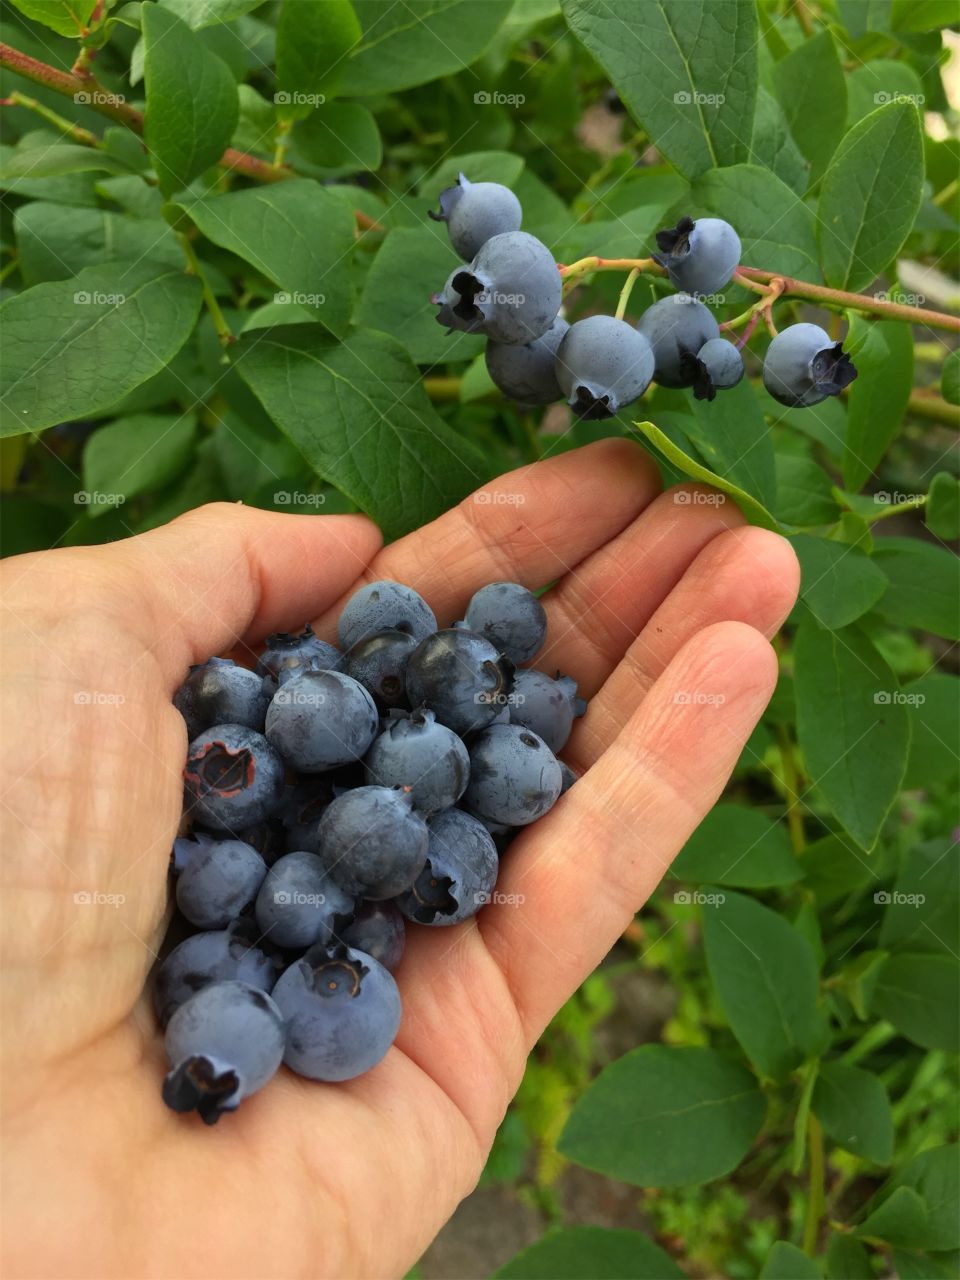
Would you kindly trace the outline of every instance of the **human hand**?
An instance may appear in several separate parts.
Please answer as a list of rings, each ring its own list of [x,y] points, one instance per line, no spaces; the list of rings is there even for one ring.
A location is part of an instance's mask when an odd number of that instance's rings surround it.
[[[553,1013],[603,958],[720,792],[775,684],[776,660],[767,641],[793,605],[799,576],[792,550],[778,535],[747,526],[733,504],[694,484],[659,495],[655,465],[631,442],[610,440],[505,475],[429,526],[380,551],[378,530],[362,516],[281,516],[229,505],[208,506],[124,543],[19,556],[3,565],[5,780],[3,1067],[5,1274],[9,1277],[383,1277],[403,1275],[474,1183],[533,1044]],[[142,986],[165,928],[168,857],[180,816],[186,728],[169,700],[189,665],[314,619],[329,640],[338,608],[360,581],[387,577],[411,584],[426,597],[443,625],[459,617],[473,590],[494,578],[554,587],[546,598],[548,641],[537,666],[572,674],[591,703],[562,755],[583,777],[546,817],[516,837],[504,858],[497,893],[516,895],[460,927],[412,928],[397,977],[405,1006],[398,1040],[380,1066],[347,1084],[323,1085],[286,1072],[212,1129],[161,1104],[162,1042]],[[76,901],[84,893],[123,899]]]

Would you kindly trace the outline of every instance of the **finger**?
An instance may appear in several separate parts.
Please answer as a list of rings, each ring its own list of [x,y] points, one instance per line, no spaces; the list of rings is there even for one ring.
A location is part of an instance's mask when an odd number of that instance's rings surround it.
[[[727,621],[744,622],[769,638],[777,632],[795,602],[799,585],[799,564],[790,543],[779,535],[757,527],[748,526],[726,530],[708,542],[654,614],[601,689],[591,701],[588,715],[578,722],[562,757],[580,773],[600,758],[605,747],[618,734],[677,652],[698,632],[711,625]]]
[[[659,473],[651,458],[631,440],[610,439],[508,472],[462,501],[459,505],[421,529],[384,548],[364,572],[364,581],[389,578],[411,585],[427,599],[442,626],[460,618],[471,594],[481,586],[493,580],[516,580],[531,588],[540,588],[563,575],[631,523],[660,490]],[[326,638],[334,637],[342,600],[316,624]]]
[[[497,893],[508,896],[487,908],[478,922],[481,934],[510,987],[530,1045],[559,1006],[593,970],[658,883],[675,855],[715,802],[773,690],[777,674],[776,658],[768,642],[752,627],[728,621],[701,631],[676,655],[608,751],[538,824],[517,838],[503,862]],[[677,695],[693,691],[701,696],[678,700]]]
[[[616,667],[633,641],[705,546],[722,532],[745,522],[737,506],[706,486],[684,483],[662,493],[619,536],[603,546],[562,579],[542,600],[548,616],[547,645],[534,661],[537,668],[554,674],[557,670],[576,676],[582,696],[591,697]]]

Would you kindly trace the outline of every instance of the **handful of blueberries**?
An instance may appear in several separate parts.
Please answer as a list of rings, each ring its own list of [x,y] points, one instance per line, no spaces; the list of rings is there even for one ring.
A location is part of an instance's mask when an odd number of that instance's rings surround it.
[[[520,228],[523,214],[519,200],[505,185],[488,182],[472,183],[461,173],[457,184],[440,193],[440,211],[429,216],[446,223],[453,248],[469,265],[455,268],[432,301],[440,307],[436,319],[449,329],[483,334],[489,339],[485,353],[486,367],[494,384],[507,396],[529,406],[566,399],[581,419],[606,419],[640,398],[652,381],[667,388],[691,388],[696,399],[713,400],[717,392],[737,386],[745,371],[740,347],[721,335],[718,321],[700,299],[721,290],[732,278],[740,262],[741,242],[733,227],[721,218],[681,218],[675,227],[658,230],[656,259],[679,292],[650,305],[635,326],[617,316],[591,315],[571,325],[560,316],[563,283],[550,249]],[[843,390],[858,374],[841,346],[817,325],[799,322],[774,335],[764,359],[763,380],[767,391],[779,402],[790,407],[807,407]]]
[[[516,583],[494,582],[473,595],[463,621],[438,630],[434,613],[416,590],[381,580],[357,590],[339,616],[338,648],[305,631],[271,636],[254,671],[216,656],[192,670],[173,700],[187,723],[190,742],[184,776],[186,814],[194,824],[192,837],[176,839],[172,861],[180,919],[198,930],[170,950],[154,974],[154,997],[170,1067],[163,1086],[164,1101],[177,1112],[197,1111],[208,1125],[267,1083],[283,1062],[303,1076],[332,1082],[353,1078],[380,1062],[397,1034],[402,1007],[393,972],[402,957],[407,922],[438,928],[467,920],[492,898],[502,854],[514,832],[543,816],[576,778],[557,758],[585,706],[572,679],[526,667],[545,642],[546,616],[537,596]]]

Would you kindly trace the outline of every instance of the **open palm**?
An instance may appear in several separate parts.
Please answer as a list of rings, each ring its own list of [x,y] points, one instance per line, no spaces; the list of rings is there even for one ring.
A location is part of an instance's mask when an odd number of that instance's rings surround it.
[[[210,506],[125,543],[18,557],[5,565],[3,1124],[5,1274],[9,1277],[389,1277],[403,1275],[475,1182],[531,1047],[553,1013],[603,957],[719,794],[775,684],[776,662],[767,640],[792,606],[798,581],[793,552],[779,536],[751,527],[723,496],[690,484],[658,496],[657,468],[629,441],[606,441],[502,477],[427,527],[386,548],[366,518],[276,515],[234,506]],[[397,974],[405,1009],[397,1043],[373,1072],[343,1085],[317,1084],[282,1070],[269,1086],[212,1129],[164,1108],[162,1043],[142,987],[166,924],[168,857],[180,814],[185,728],[169,700],[189,665],[315,618],[320,635],[333,639],[336,611],[359,582],[385,576],[408,583],[428,598],[442,626],[459,617],[473,590],[494,578],[553,587],[545,599],[550,632],[537,666],[572,674],[591,703],[563,755],[584,776],[543,820],[517,837],[505,856],[497,889],[509,896],[466,924],[446,929],[409,928],[407,953]]]

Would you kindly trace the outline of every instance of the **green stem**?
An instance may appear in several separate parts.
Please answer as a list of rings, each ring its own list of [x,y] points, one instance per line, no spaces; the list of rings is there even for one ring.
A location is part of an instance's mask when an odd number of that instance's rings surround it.
[[[908,411],[918,416],[941,422],[960,430],[960,408],[950,404],[939,396],[921,393],[914,393],[908,399]]]
[[[10,262],[5,265],[0,271],[0,284],[2,284],[7,278],[12,273],[19,267],[20,263],[19,255],[14,255]]]
[[[808,1147],[809,1169],[808,1198],[804,1228],[803,1249],[810,1258],[816,1255],[821,1221],[825,1205],[825,1168],[823,1134],[822,1127],[812,1110],[808,1118]]]
[[[638,269],[634,268],[627,276],[619,296],[615,314],[615,318],[619,320],[623,320],[626,310],[633,287],[640,273]]]
[[[960,184],[960,178],[956,178],[932,198],[932,203],[939,207],[943,207],[956,193]]]
[[[228,325],[217,300],[210,286],[187,234],[183,232],[177,232],[177,237],[181,245],[188,264],[188,273],[194,275],[200,280],[204,301],[222,345],[227,346],[237,341]]]
[[[780,752],[784,786],[787,802],[786,817],[794,855],[801,856],[807,845],[804,827],[799,790],[799,772],[796,759],[794,744],[785,725],[777,725],[777,736]]]
[[[853,1066],[897,1035],[895,1028],[889,1022],[879,1022],[870,1027],[842,1056],[840,1060],[844,1065]]]
[[[5,105],[20,106],[36,114],[81,144],[93,147],[102,147],[102,141],[98,136],[55,112],[35,99],[14,90],[4,102]]]
[[[901,502],[886,506],[881,506],[876,514],[868,517],[868,523],[872,524],[885,519],[921,508],[926,504],[928,495],[916,495]]]
[[[275,149],[273,163],[278,168],[284,164],[287,150],[289,145],[293,124],[292,120],[277,120],[275,134]]]

